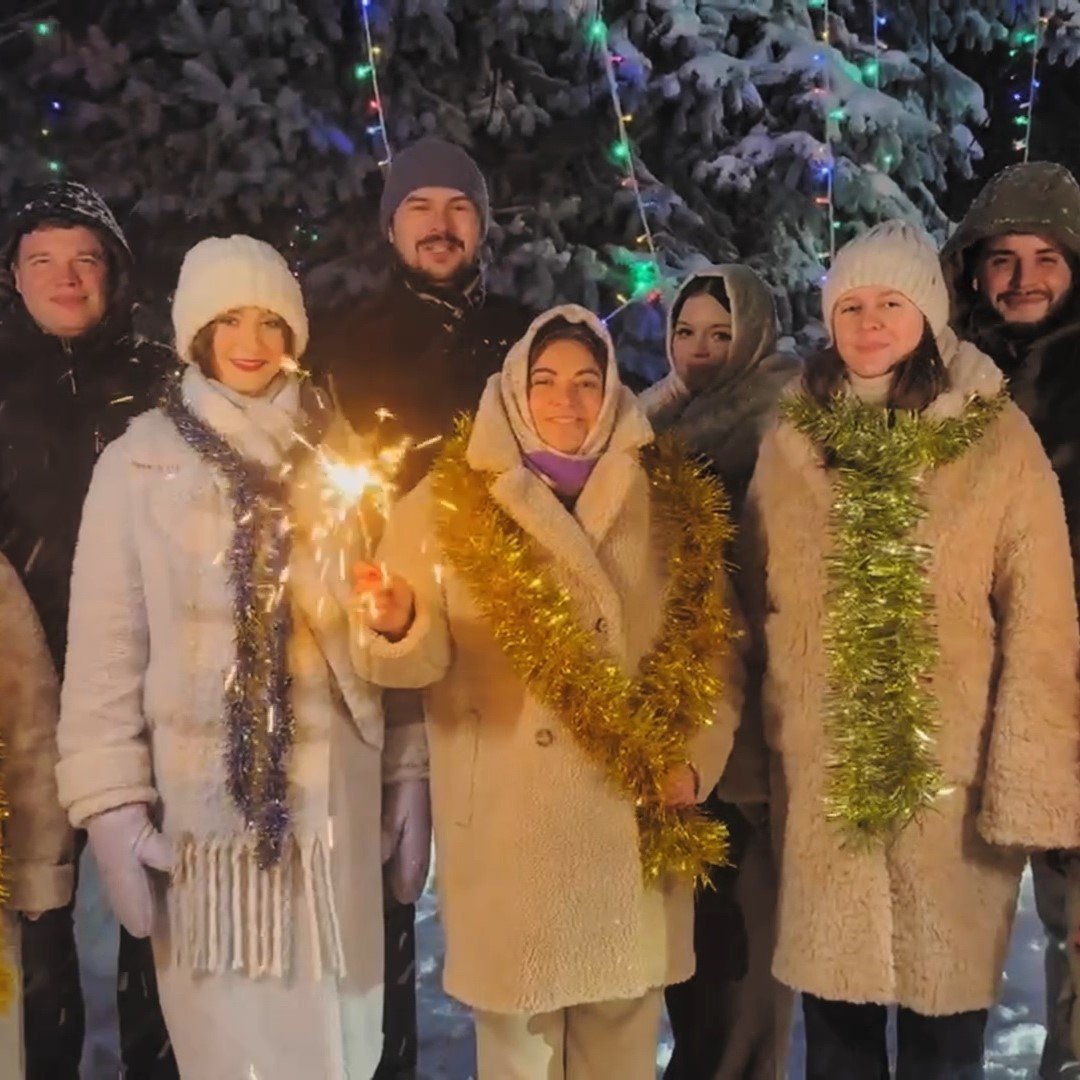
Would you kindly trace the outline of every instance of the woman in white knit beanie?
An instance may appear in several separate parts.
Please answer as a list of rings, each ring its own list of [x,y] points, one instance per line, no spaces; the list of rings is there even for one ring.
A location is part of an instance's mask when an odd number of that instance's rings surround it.
[[[986,1012],[997,997],[1026,850],[1080,846],[1080,701],[1077,618],[1062,502],[1053,472],[1029,423],[1004,393],[1001,375],[986,356],[947,329],[948,302],[934,246],[920,229],[888,221],[839,251],[824,288],[823,311],[833,344],[808,362],[803,381],[782,401],[780,422],[765,436],[747,501],[743,542],[757,564],[746,568],[756,598],[750,616],[765,656],[760,726],[771,764],[774,823],[782,854],[775,975],[803,995],[809,1080],[887,1076],[886,1006],[898,1007],[897,1080],[964,1080],[981,1077]]]
[[[378,694],[351,669],[345,576],[360,553],[358,515],[330,504],[320,456],[350,451],[355,437],[296,371],[309,334],[300,288],[281,255],[259,240],[236,236],[203,240],[184,259],[173,307],[177,351],[188,364],[160,407],[140,416],[100,457],[85,505],[73,573],[68,657],[61,704],[59,791],[73,824],[87,829],[112,907],[132,935],[152,936],[162,1003],[181,1075],[209,1080],[371,1077],[380,1058],[383,942],[380,816],[383,785],[425,788],[426,758],[420,726],[385,734]],[[419,860],[397,870],[415,896],[422,884],[426,846]]]

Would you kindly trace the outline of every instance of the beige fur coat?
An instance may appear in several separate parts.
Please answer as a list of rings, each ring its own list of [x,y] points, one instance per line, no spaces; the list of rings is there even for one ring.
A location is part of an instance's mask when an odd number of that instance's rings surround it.
[[[894,840],[858,851],[824,815],[829,751],[824,722],[828,665],[823,639],[833,483],[816,447],[786,422],[766,436],[751,487],[743,549],[757,553],[767,665],[763,693],[763,734],[771,753],[774,812],[782,844],[779,938],[773,970],[788,985],[826,998],[855,1002],[898,1003],[931,1016],[989,1007],[997,995],[1027,849],[1080,846],[1080,703],[1077,616],[1061,496],[1053,472],[1028,421],[1011,403],[962,457],[925,476],[928,513],[916,534],[931,550],[929,568],[940,653],[931,684],[941,723],[932,747],[948,792]],[[1001,376],[983,353],[954,341],[948,358],[953,386],[929,408],[938,416],[956,415],[971,395],[991,396],[1000,389]]]
[[[231,1077],[228,1054],[238,1055],[262,1076],[295,1075],[294,1058],[322,1077],[370,1075],[379,1057],[383,958],[380,783],[426,773],[425,748],[402,741],[403,731],[385,732],[378,692],[352,670],[347,616],[349,537],[323,536],[326,519],[317,509],[320,488],[310,456],[291,473],[293,540],[287,581],[293,620],[288,652],[296,730],[288,763],[290,826],[280,863],[269,869],[257,868],[254,832],[247,829],[227,790],[225,689],[236,653],[228,558],[234,528],[228,488],[220,472],[191,448],[162,409],[142,414],[104,453],[95,470],[83,515],[73,575],[68,655],[60,724],[59,794],[74,824],[124,803],[145,802],[160,810],[161,829],[176,845],[176,867],[164,895],[153,942],[166,1014],[184,1076]],[[184,373],[183,398],[189,409],[247,458],[272,468],[295,439],[293,411],[231,395],[192,366]],[[206,1030],[188,991],[225,1002],[215,1025]]]
[[[3,744],[3,782],[11,813],[3,826],[4,855],[8,866],[9,909],[25,912],[40,912],[62,907],[71,899],[74,877],[73,832],[59,801],[54,771],[57,759],[56,729],[59,717],[59,685],[39,620],[15,569],[0,555],[0,638],[4,643],[0,672],[0,738]]]
[[[378,636],[361,645],[361,664],[375,682],[388,686],[430,687],[426,695],[439,895],[447,942],[445,985],[448,992],[475,1008],[504,1013],[537,1013],[581,1003],[635,998],[656,987],[686,979],[693,971],[691,889],[670,880],[651,888],[642,879],[634,808],[578,746],[557,715],[538,705],[514,673],[460,577],[443,560],[435,533],[431,481],[424,481],[395,511],[381,549],[388,565],[414,584],[418,617],[407,637],[394,645]],[[541,479],[526,468],[499,393],[498,374],[485,390],[467,453],[469,466],[492,475],[490,491],[497,504],[540,545],[557,580],[571,591],[581,620],[616,661],[631,672],[654,641],[660,624],[668,568],[650,517],[650,487],[637,455],[652,433],[630,392],[620,388],[613,434],[571,514]],[[720,660],[726,692],[718,704],[715,723],[696,737],[689,751],[705,794],[715,785],[728,755],[741,703],[742,661],[734,649]]]

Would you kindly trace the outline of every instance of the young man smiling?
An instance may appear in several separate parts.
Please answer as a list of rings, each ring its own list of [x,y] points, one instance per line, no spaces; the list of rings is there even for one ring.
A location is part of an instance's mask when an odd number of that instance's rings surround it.
[[[93,466],[105,445],[124,431],[129,419],[152,406],[170,354],[164,347],[137,337],[132,330],[134,260],[114,215],[96,192],[80,183],[62,182],[38,188],[14,215],[0,244],[0,547],[20,576],[40,618],[57,671],[62,674],[65,656],[70,579],[78,526]],[[84,1013],[73,927],[73,903],[22,920],[26,1080],[77,1080],[84,1033]],[[131,1080],[167,1080],[178,1075],[158,1003],[149,942],[137,941],[121,931],[118,998],[125,1075]],[[70,892],[74,854],[70,849],[54,873],[66,872]]]
[[[1043,161],[1008,167],[990,180],[942,251],[942,264],[951,299],[951,323],[960,336],[976,342],[1008,376],[1010,393],[1031,420],[1058,475],[1064,498],[1075,568],[1080,567],[1080,292],[1076,289],[1080,262],[1080,187],[1067,168]],[[1080,874],[1075,858],[1060,852],[1031,859],[1037,908],[1046,930],[1047,1036],[1039,1075],[1046,1080],[1079,1072],[1080,1010],[1077,1003],[1077,946],[1069,939],[1067,910],[1080,901],[1076,884]]]

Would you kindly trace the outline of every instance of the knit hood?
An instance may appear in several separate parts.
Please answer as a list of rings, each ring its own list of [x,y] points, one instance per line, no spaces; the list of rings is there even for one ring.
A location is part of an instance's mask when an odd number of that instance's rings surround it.
[[[644,445],[652,440],[652,430],[633,393],[620,382],[614,347],[604,323],[596,315],[579,305],[569,304],[554,307],[536,318],[524,335],[509,351],[501,371],[489,379],[480,402],[473,436],[468,449],[469,464],[475,469],[500,473],[520,465],[525,454],[552,450],[538,436],[528,405],[528,383],[529,353],[535,338],[548,323],[558,318],[587,325],[604,344],[607,352],[604,398],[597,421],[578,454],[564,456],[570,459],[594,458],[610,449],[625,450]]]
[[[1008,167],[999,172],[986,184],[942,250],[941,263],[952,306],[952,324],[962,335],[971,332],[980,310],[978,290],[973,288],[971,258],[977,245],[991,237],[1011,233],[1032,233],[1052,238],[1074,257],[1075,266],[1080,267],[1080,186],[1067,168],[1051,162],[1032,162]]]
[[[34,190],[14,214],[0,244],[0,309],[5,309],[4,322],[36,327],[15,287],[12,266],[21,238],[46,221],[68,223],[89,228],[96,234],[106,249],[109,264],[108,301],[105,315],[100,324],[75,340],[106,340],[122,335],[130,330],[134,302],[133,259],[126,237],[112,212],[102,197],[87,185],[71,181],[45,185]]]
[[[669,375],[642,393],[639,399],[657,433],[672,431],[696,454],[706,458],[724,478],[725,483],[736,502],[756,462],[758,444],[784,386],[796,377],[802,366],[797,356],[777,351],[777,316],[772,294],[765,282],[747,266],[732,264],[706,268],[693,274],[680,287],[668,311],[666,344]],[[732,319],[732,339],[728,362],[718,367],[713,382],[701,392],[691,395],[674,369],[672,350],[675,312],[684,293],[704,279],[720,279],[730,300]]]

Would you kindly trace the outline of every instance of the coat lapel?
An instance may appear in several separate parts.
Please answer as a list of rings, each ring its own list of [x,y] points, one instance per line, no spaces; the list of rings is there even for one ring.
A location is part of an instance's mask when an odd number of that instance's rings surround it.
[[[615,522],[623,511],[629,497],[636,490],[647,489],[648,481],[635,452],[610,452],[600,459],[577,501],[575,515],[580,526],[595,548],[599,548],[606,538]],[[645,499],[649,493],[644,490]]]
[[[600,561],[592,540],[575,516],[566,510],[543,481],[523,465],[495,477],[490,490],[493,498],[520,527],[539,544],[582,585],[587,589],[609,623],[621,625],[621,608],[616,590]]]
[[[802,483],[806,492],[820,504],[831,507],[834,500],[834,493],[832,481],[819,452],[808,438],[787,421],[778,423],[775,433],[776,447],[783,460],[794,470]]]

